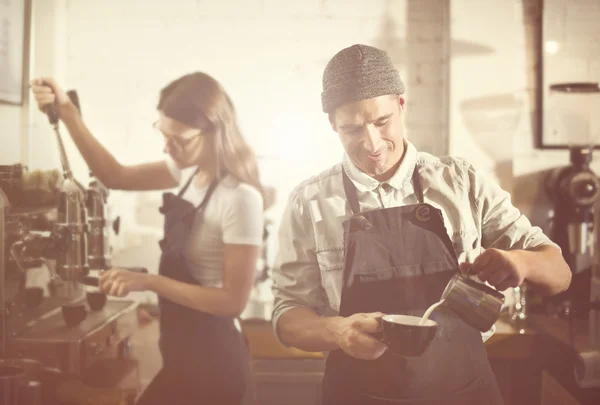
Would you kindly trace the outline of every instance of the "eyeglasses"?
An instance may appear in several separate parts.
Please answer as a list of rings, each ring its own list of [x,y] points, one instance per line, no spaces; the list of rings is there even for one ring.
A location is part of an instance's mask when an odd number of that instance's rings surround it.
[[[174,146],[177,151],[180,152],[186,149],[195,139],[203,134],[202,131],[190,137],[184,138],[179,136],[169,135],[165,134],[158,126],[158,121],[155,121],[152,126],[154,131],[164,138],[165,142],[166,143]]]

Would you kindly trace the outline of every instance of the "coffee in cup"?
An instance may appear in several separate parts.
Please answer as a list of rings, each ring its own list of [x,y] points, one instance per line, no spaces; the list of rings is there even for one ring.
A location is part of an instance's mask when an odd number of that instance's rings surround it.
[[[382,342],[386,344],[390,353],[401,356],[409,356],[413,357],[422,355],[426,350],[435,336],[438,328],[438,323],[430,319],[425,320],[421,325],[422,317],[395,314],[393,315],[384,315],[381,319],[383,329],[382,334]]]

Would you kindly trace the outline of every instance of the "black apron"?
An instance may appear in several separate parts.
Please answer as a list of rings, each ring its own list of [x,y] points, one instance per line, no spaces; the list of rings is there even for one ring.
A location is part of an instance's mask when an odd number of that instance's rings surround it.
[[[248,354],[242,337],[236,328],[232,318],[220,317],[182,306],[163,297],[159,297],[160,313],[160,346],[163,362],[163,367],[138,400],[137,405],[163,404],[240,404],[245,390],[245,370],[248,366]],[[214,180],[210,185],[202,202],[196,207],[182,197],[197,172],[196,171],[177,195],[170,193],[163,193],[163,204],[159,211],[165,216],[164,237],[159,243],[162,251],[159,270],[160,275],[188,284],[199,284],[191,275],[184,257],[184,248],[197,215],[201,216],[218,182]]]
[[[340,316],[347,317],[356,313],[381,312],[385,314],[397,314],[421,316],[430,305],[440,300],[443,290],[458,268],[458,262],[450,239],[445,228],[441,211],[424,202],[417,166],[412,177],[418,204],[360,212],[356,187],[343,171],[344,189],[354,216],[344,222],[344,271],[340,311]],[[448,405],[495,405],[503,403],[490,365],[480,332],[466,324],[446,310],[439,308],[429,317],[439,324],[437,335],[421,357],[408,357],[393,355],[387,351],[377,360],[362,360],[351,357],[339,349],[331,352],[327,359],[323,387],[323,405],[377,405],[381,404]]]

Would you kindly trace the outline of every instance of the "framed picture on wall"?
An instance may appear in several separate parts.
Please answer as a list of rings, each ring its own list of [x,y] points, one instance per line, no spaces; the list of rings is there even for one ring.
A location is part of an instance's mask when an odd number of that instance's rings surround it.
[[[538,120],[539,126],[538,149],[565,149],[571,146],[590,146],[600,149],[600,71],[600,31],[598,27],[598,20],[594,15],[600,16],[600,7],[591,7],[574,6],[571,0],[544,0],[540,28],[539,54],[542,66],[538,81],[540,110]]]
[[[30,0],[0,0],[0,102],[10,104],[21,105],[23,101],[24,89],[24,82],[26,63],[28,60],[27,53],[29,37],[29,20]]]

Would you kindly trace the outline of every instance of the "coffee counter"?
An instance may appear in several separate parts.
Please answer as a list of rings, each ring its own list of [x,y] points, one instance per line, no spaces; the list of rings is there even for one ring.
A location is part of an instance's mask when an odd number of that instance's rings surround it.
[[[496,333],[485,342],[489,359],[496,376],[507,405],[600,404],[600,389],[580,389],[575,382],[574,371],[576,354],[590,349],[587,340],[587,321],[573,321],[573,337],[576,351],[571,349],[569,335],[568,323],[565,319],[533,314],[526,327],[516,327],[503,316],[496,324]],[[242,323],[254,361],[261,366],[256,375],[260,393],[261,378],[275,377],[276,367],[280,366],[278,381],[282,384],[286,384],[282,376],[289,372],[296,379],[304,377],[306,389],[310,377],[315,385],[319,384],[324,362],[323,353],[309,353],[293,348],[286,348],[275,337],[270,322],[259,320],[247,320]],[[283,391],[294,389],[290,383]]]
[[[582,390],[576,386],[573,373],[574,365],[574,356],[569,344],[568,324],[565,320],[542,316],[532,315],[528,327],[517,328],[502,318],[496,323],[496,333],[485,343],[488,355],[507,405],[551,405],[599,404],[600,392],[596,389]],[[288,405],[317,404],[320,396],[320,384],[324,368],[324,357],[322,353],[311,353],[283,346],[276,338],[270,322],[263,320],[246,320],[241,323],[247,339],[253,360],[254,378],[260,405],[280,404],[284,402]],[[158,349],[158,325],[154,322],[140,329],[132,338],[132,354],[139,359],[140,383],[144,387],[160,368],[160,355]],[[586,349],[586,333],[585,322],[574,322],[574,342],[578,351]]]
[[[538,314],[534,314],[530,316],[526,326],[522,327],[518,327],[509,322],[503,315],[496,324],[496,333],[486,342],[489,358],[524,358],[532,355],[536,339],[543,335],[556,340],[562,344],[570,346],[569,323],[567,319]],[[588,322],[585,320],[574,320],[572,324],[573,330],[573,343],[575,351],[580,353],[592,350],[588,340]]]
[[[497,331],[486,343],[489,358],[501,388],[508,404],[575,405],[600,404],[600,388],[582,388],[576,381],[575,368],[581,366],[580,357],[595,353],[589,343],[588,322],[582,319],[573,319],[571,332],[568,319],[532,313],[525,327],[520,328],[516,327],[502,318],[496,323]]]

